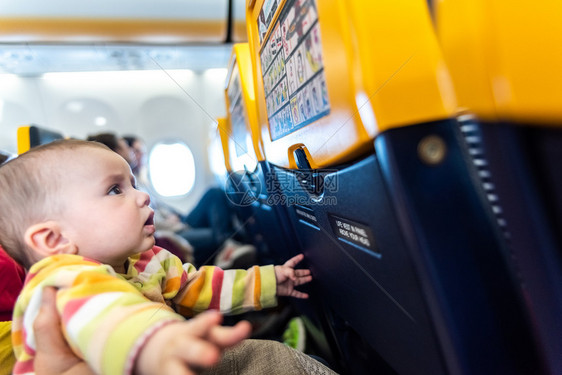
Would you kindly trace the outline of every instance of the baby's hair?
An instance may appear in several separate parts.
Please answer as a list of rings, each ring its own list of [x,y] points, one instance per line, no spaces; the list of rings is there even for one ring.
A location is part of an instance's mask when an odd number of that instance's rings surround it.
[[[24,238],[25,231],[32,225],[48,220],[63,209],[63,202],[56,194],[58,187],[62,185],[65,173],[64,159],[73,157],[66,151],[75,151],[82,148],[90,147],[110,149],[101,143],[79,140],[60,140],[36,147],[0,166],[0,244],[9,255],[20,264],[27,269],[33,264],[32,250],[26,245]]]

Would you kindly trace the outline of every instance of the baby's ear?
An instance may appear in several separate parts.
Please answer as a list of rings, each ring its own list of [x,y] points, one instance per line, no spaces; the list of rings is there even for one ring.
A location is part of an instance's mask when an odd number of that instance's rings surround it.
[[[59,224],[55,221],[48,221],[42,223],[34,224],[27,229],[24,235],[24,240],[29,247],[39,254],[44,257],[57,254],[77,254],[77,247],[63,235]]]

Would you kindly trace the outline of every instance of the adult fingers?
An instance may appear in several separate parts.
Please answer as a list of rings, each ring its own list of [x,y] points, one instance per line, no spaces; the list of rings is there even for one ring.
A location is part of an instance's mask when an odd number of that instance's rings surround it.
[[[42,290],[42,296],[40,310],[33,327],[36,341],[36,355],[34,361],[34,365],[37,375],[85,375],[94,374],[87,364],[75,355],[69,347],[62,334],[60,324],[60,318],[56,309],[56,289],[52,287],[47,287]]]
[[[59,347],[68,347],[62,335],[60,328],[60,319],[56,310],[56,289],[52,287],[47,287],[43,289],[40,309],[33,326],[35,334],[37,348],[46,354],[55,353]]]

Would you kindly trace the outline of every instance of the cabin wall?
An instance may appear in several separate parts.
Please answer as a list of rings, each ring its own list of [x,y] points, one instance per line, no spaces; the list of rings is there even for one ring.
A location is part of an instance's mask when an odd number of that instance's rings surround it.
[[[226,115],[223,92],[226,69],[211,69],[206,71],[176,70],[71,73],[52,73],[34,77],[22,77],[0,74],[0,149],[16,154],[17,148],[16,130],[19,126],[33,124],[61,132],[66,136],[84,139],[87,135],[105,131],[113,131],[120,135],[135,134],[144,139],[148,150],[158,141],[173,140],[183,141],[190,147],[196,162],[196,182],[188,197],[162,198],[165,202],[186,213],[197,201],[209,185],[215,184],[215,178],[210,170],[207,151],[209,136],[216,127],[216,118]]]

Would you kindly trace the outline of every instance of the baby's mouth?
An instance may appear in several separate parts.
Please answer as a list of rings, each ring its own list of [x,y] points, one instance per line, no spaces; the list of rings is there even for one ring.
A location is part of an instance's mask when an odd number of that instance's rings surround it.
[[[144,225],[146,226],[147,225],[154,225],[154,212],[151,212],[149,216]]]

